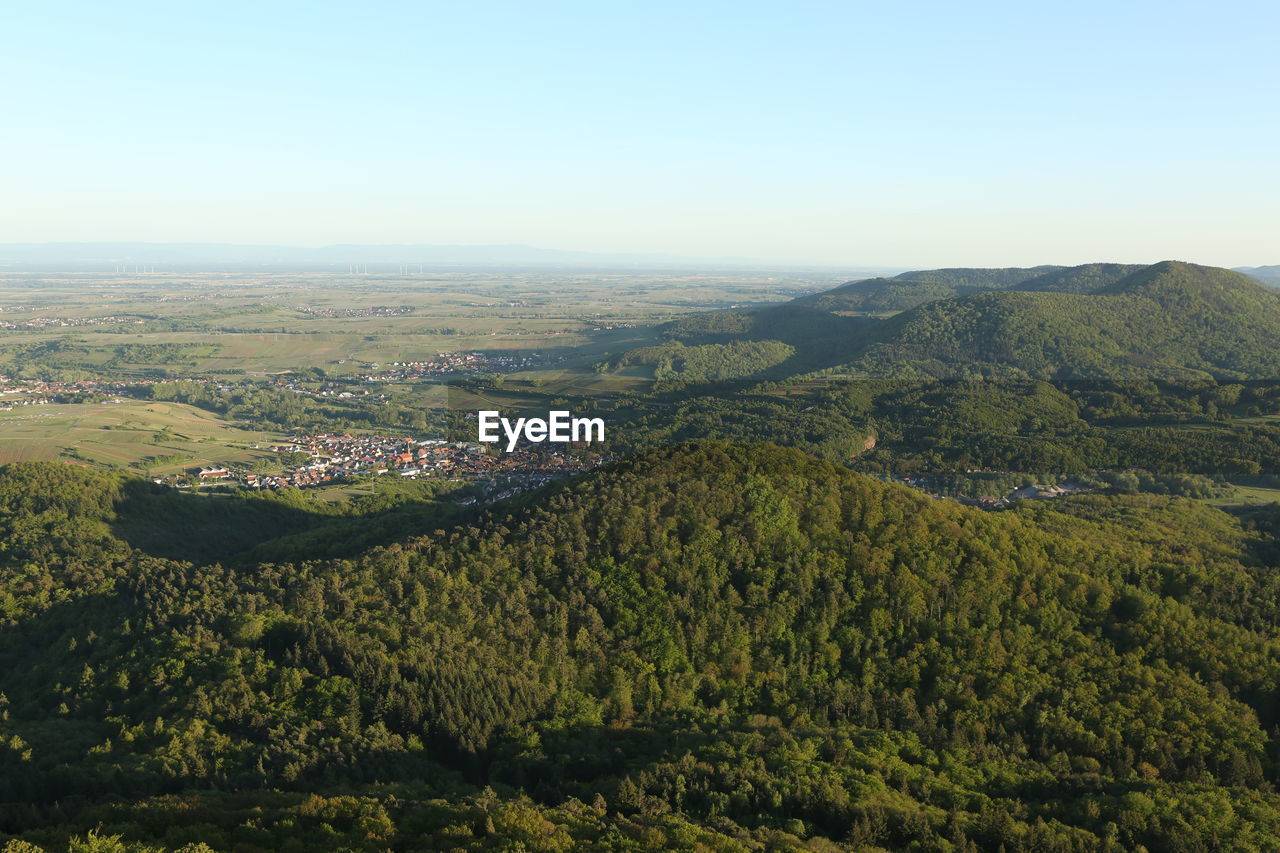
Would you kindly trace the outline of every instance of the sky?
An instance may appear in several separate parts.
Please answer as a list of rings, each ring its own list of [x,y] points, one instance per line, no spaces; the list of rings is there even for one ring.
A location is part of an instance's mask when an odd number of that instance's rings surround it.
[[[802,264],[920,267],[1181,259],[1228,266],[1280,264],[1280,4],[1273,2],[898,2],[427,2],[78,2],[3,0],[0,103],[0,242],[90,241],[223,242],[317,246],[336,243],[524,244],[561,249],[746,258]]]

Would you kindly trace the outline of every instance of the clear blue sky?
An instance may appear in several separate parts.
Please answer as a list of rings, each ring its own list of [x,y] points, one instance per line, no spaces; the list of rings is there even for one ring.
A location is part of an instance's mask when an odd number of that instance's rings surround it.
[[[1280,263],[1280,3],[1262,2],[659,2],[320,3],[18,1],[4,4],[0,58],[0,242],[74,240],[213,241],[318,245],[339,242],[512,243],[598,251],[653,251],[855,265],[1010,264],[1177,258],[1227,265]]]

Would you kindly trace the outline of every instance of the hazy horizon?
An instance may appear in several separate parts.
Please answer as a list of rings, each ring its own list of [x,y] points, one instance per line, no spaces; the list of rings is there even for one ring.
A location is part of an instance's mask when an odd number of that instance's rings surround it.
[[[909,270],[968,267],[993,268],[1079,265],[1050,259],[1027,264],[997,263],[917,265],[864,263],[832,264],[794,262],[786,259],[679,255],[657,252],[594,252],[568,248],[509,243],[449,244],[339,243],[312,246],[261,243],[110,241],[53,241],[34,243],[0,243],[0,271],[114,272],[106,266],[124,264],[128,271],[145,264],[150,272],[237,272],[264,269],[315,271],[328,267],[339,273],[344,265],[365,265],[365,273],[414,272],[413,268],[554,267],[612,268],[729,269],[847,271],[850,277],[890,275]],[[1093,258],[1079,263],[1152,263],[1175,260],[1202,263],[1195,258],[1160,258],[1134,261],[1114,258]],[[1233,264],[1226,268],[1247,269],[1275,266],[1270,264]]]
[[[9,165],[0,212],[0,243],[142,241],[322,246],[342,243],[515,244],[588,252],[747,259],[804,266],[1001,266],[1183,258],[1221,266],[1272,265],[1280,207],[1280,167],[1273,153],[1280,117],[1268,107],[1280,82],[1280,59],[1270,45],[1280,9],[1262,2],[1085,4],[1045,10],[1003,0],[969,4],[674,4],[614,8],[587,3],[458,5],[383,3],[355,11],[328,5],[228,3],[206,8],[142,2],[107,6],[77,0],[9,9],[1,67],[12,86],[0,154]]]

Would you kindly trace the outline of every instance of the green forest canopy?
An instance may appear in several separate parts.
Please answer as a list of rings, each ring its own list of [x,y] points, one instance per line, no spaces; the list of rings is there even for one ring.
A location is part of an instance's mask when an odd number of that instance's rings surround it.
[[[504,505],[470,523],[406,532],[407,541],[354,556],[249,566],[195,565],[149,555],[114,537],[120,482],[77,469],[37,463],[0,468],[0,804],[0,830],[56,850],[92,829],[171,849],[190,843],[307,849],[501,848],[518,842],[528,849],[657,849],[702,844],[715,849],[797,848],[818,843],[924,849],[1271,849],[1280,830],[1275,739],[1280,611],[1273,518],[1243,521],[1179,498],[1087,496],[993,515],[934,500],[777,446],[704,443],[657,450]]]

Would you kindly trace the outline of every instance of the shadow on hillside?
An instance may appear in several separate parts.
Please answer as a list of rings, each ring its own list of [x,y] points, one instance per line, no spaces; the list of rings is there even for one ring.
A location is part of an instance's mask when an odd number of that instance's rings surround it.
[[[1256,565],[1268,567],[1280,566],[1280,504],[1264,504],[1253,506],[1229,506],[1220,508],[1239,520],[1245,528],[1257,534],[1246,541],[1245,552],[1249,560]]]
[[[112,528],[113,534],[133,547],[154,556],[205,564],[224,561],[273,539],[314,529],[335,520],[333,515],[258,496],[191,494],[139,480],[129,480],[122,487],[122,498],[116,506],[117,519]]]
[[[866,346],[884,321],[868,317],[843,316],[801,306],[787,305],[760,311],[755,317],[749,338],[780,340],[796,349],[791,357],[763,371],[759,378],[782,379],[842,365],[852,361]]]
[[[640,722],[626,728],[595,724],[582,724],[543,730],[541,737],[541,749],[531,753],[511,744],[500,744],[482,756],[484,775],[473,781],[510,786],[546,803],[558,803],[573,795],[588,802],[603,780],[617,779],[644,767],[677,760],[684,755],[700,753],[714,745],[714,736],[678,719],[662,718]]]
[[[112,528],[113,535],[139,550],[154,556],[201,564],[224,563],[287,562],[349,557],[382,545],[417,537],[454,524],[472,511],[448,500],[415,499],[383,504],[323,503],[298,490],[255,493],[193,494],[133,479],[123,485],[123,496],[116,506],[117,519]]]

